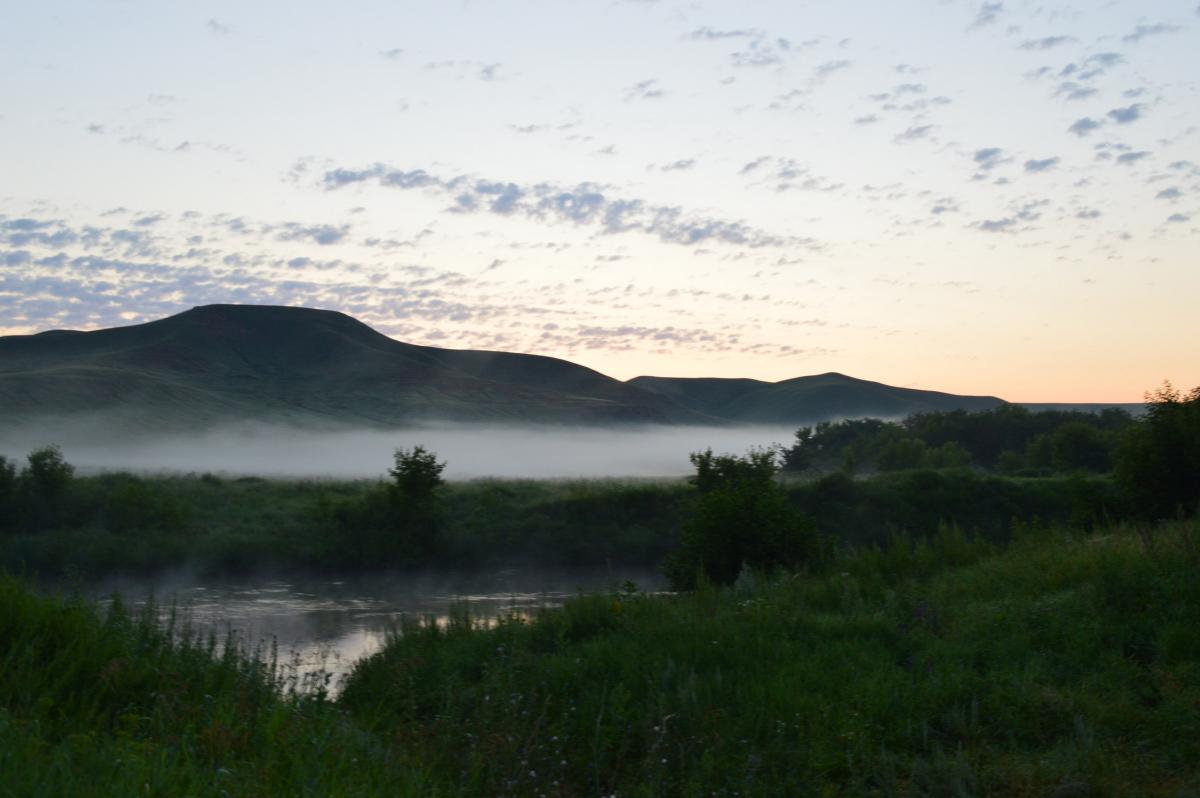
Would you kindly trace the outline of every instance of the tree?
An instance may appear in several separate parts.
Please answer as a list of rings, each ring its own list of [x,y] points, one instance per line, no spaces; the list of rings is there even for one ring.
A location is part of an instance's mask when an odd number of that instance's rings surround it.
[[[1184,395],[1166,382],[1159,390],[1146,394],[1147,414],[1124,433],[1118,446],[1115,458],[1115,473],[1118,480],[1130,495],[1139,514],[1148,518],[1163,518],[1196,512],[1200,499],[1200,386]]]
[[[394,467],[388,470],[393,480],[392,487],[397,497],[407,504],[423,504],[432,502],[436,489],[444,483],[441,475],[447,463],[438,461],[435,453],[426,450],[423,446],[417,445],[412,450],[397,449],[394,454]]]
[[[436,454],[417,444],[412,450],[396,449],[394,456],[394,468],[388,469],[393,481],[390,486],[392,532],[410,553],[428,554],[434,548],[440,524],[437,491],[444,481],[441,475],[447,463],[437,461]]]
[[[20,484],[27,521],[34,528],[41,528],[52,525],[63,515],[63,503],[74,476],[74,467],[66,462],[59,447],[52,445],[35,450],[27,456],[27,465],[20,476]]]
[[[779,469],[774,450],[755,450],[742,457],[715,454],[708,450],[690,455],[697,472],[691,479],[699,494],[693,515],[685,525],[680,548],[668,557],[664,570],[673,589],[692,589],[699,574],[716,584],[732,584],[745,565],[760,570],[798,567],[813,555],[816,545],[815,534],[804,517],[792,504],[786,491],[776,483],[774,478]]]
[[[18,507],[17,478],[16,465],[0,454],[0,531],[15,527]]]

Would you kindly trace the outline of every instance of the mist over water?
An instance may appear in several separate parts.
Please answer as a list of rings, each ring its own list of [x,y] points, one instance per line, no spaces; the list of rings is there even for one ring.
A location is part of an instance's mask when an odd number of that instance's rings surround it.
[[[744,454],[749,448],[791,443],[796,426],[697,427],[659,426],[581,427],[461,425],[431,425],[401,429],[319,430],[263,425],[235,425],[201,433],[149,435],[115,435],[101,424],[47,424],[25,425],[0,437],[0,453],[21,460],[32,449],[50,444],[60,444],[67,460],[83,472],[123,470],[139,472],[204,472],[275,477],[328,478],[373,478],[385,475],[397,448],[426,447],[447,463],[445,475],[449,479],[497,478],[534,478],[675,477],[691,473],[689,454],[709,447],[719,453]]]

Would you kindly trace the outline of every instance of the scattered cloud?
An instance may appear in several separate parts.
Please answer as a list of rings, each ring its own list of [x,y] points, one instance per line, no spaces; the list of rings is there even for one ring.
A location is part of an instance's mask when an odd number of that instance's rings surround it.
[[[1067,130],[1081,137],[1086,136],[1097,129],[1101,127],[1103,123],[1089,117],[1084,117],[1071,124]]]
[[[1170,187],[1159,191],[1156,195],[1156,199],[1164,199],[1171,200],[1178,199],[1184,195],[1178,187]]]
[[[1135,104],[1122,108],[1114,108],[1107,112],[1107,116],[1119,124],[1126,124],[1134,122],[1141,118],[1142,110],[1145,106],[1141,104]]]
[[[624,98],[626,102],[638,100],[653,100],[662,99],[666,93],[661,87],[660,82],[656,79],[646,79],[626,88]]]
[[[1147,157],[1149,157],[1150,153],[1146,151],[1133,151],[1131,152],[1125,152],[1117,156],[1116,160],[1118,163],[1131,164],[1139,161]]]
[[[1140,24],[1136,26],[1133,32],[1122,37],[1122,41],[1129,43],[1138,43],[1144,38],[1176,32],[1182,29],[1180,26],[1162,23],[1148,25]]]
[[[995,23],[1004,11],[1004,2],[984,2],[979,8],[974,19],[970,25],[970,29],[978,29]]]
[[[1027,40],[1023,41],[1018,47],[1023,50],[1042,51],[1052,49],[1061,45],[1077,41],[1073,36],[1059,35]]]
[[[1039,173],[1048,171],[1057,166],[1060,161],[1060,157],[1052,157],[1044,159],[1033,159],[1025,161],[1024,166],[1024,170],[1028,173]]]
[[[1184,223],[1190,221],[1190,217],[1184,214],[1179,213],[1175,213],[1167,218],[1167,222],[1172,223]]]
[[[911,126],[902,132],[896,135],[893,140],[897,143],[905,143],[930,138],[935,126],[931,124],[919,125]]]
[[[691,170],[696,164],[696,159],[682,159],[671,162],[658,167],[660,171],[666,172]]]
[[[1019,224],[1017,219],[1010,217],[993,220],[985,220],[977,224],[978,229],[987,232],[1010,232],[1012,228]]]
[[[853,62],[843,59],[838,59],[825,62],[817,66],[814,71],[814,76],[817,81],[823,81],[833,74],[851,67]]]
[[[340,243],[344,240],[350,229],[349,225],[336,226],[330,225],[304,225],[296,223],[285,223],[281,228],[276,236],[278,241],[287,241],[308,240],[323,246]]]
[[[382,50],[379,54],[385,59],[394,61],[397,60],[406,52],[405,48],[390,48],[392,49]]]
[[[388,188],[429,190],[452,199],[450,211],[456,213],[488,212],[503,215],[516,215],[536,221],[591,227],[601,234],[640,233],[653,236],[666,243],[690,246],[702,244],[724,244],[745,246],[750,248],[792,246],[820,248],[814,239],[774,235],[739,221],[705,217],[676,206],[655,205],[641,199],[612,197],[606,187],[594,183],[560,186],[544,183],[521,185],[462,176],[447,179],[434,176],[421,169],[405,171],[379,164],[360,170],[334,169],[325,173],[321,183],[327,191],[358,183],[374,183]]]
[[[222,22],[215,18],[211,18],[206,22],[206,27],[209,32],[215,35],[225,36],[233,32],[233,27],[226,23]]]
[[[1012,160],[1012,157],[1007,157],[1002,149],[997,147],[990,147],[976,150],[973,156],[973,160],[978,168],[987,171],[991,171],[996,167]]]

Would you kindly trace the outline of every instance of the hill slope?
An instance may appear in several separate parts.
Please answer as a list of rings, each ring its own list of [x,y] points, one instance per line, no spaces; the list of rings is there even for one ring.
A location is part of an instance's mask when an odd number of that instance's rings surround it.
[[[590,424],[637,422],[680,424],[794,424],[847,416],[901,416],[924,410],[982,409],[1003,403],[994,397],[971,397],[893,387],[832,373],[771,383],[748,379],[638,377],[625,383],[562,359],[525,354],[445,349],[407,344],[390,338],[342,313],[294,307],[210,305],[144,324],[86,332],[60,331],[0,338],[0,430],[17,428],[33,419],[102,419],[105,427],[120,430],[174,430],[203,428],[221,422],[250,420],[309,425],[393,426],[424,421]]]
[[[212,305],[146,324],[87,332],[60,331],[0,338],[0,399],[7,425],[34,416],[117,415],[116,423],[167,428],[199,427],[226,420],[392,425],[422,420],[590,423],[637,421],[674,423],[706,420],[666,398],[563,360],[532,355],[437,349],[398,342],[341,313],[290,307]]]
[[[981,410],[1004,404],[1004,400],[987,396],[966,396],[930,391],[895,387],[834,373],[827,373],[771,383],[744,379],[636,377],[629,384],[657,392],[690,409],[729,421],[748,423],[804,423],[840,417],[901,417],[917,412],[960,409]]]

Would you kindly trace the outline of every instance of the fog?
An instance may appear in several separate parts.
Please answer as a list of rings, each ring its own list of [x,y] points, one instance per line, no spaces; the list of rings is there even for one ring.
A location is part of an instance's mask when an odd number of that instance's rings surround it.
[[[449,479],[498,478],[537,478],[672,477],[690,473],[689,453],[709,448],[720,453],[744,454],[749,448],[791,442],[796,427],[705,427],[649,426],[593,427],[431,425],[393,430],[318,430],[252,425],[229,426],[198,434],[115,434],[103,424],[25,424],[0,438],[0,454],[23,460],[28,451],[49,444],[61,445],[65,458],[83,473],[110,470],[168,473],[207,472],[240,475],[317,478],[371,478],[385,476],[396,449],[423,445],[448,464],[444,475]]]

